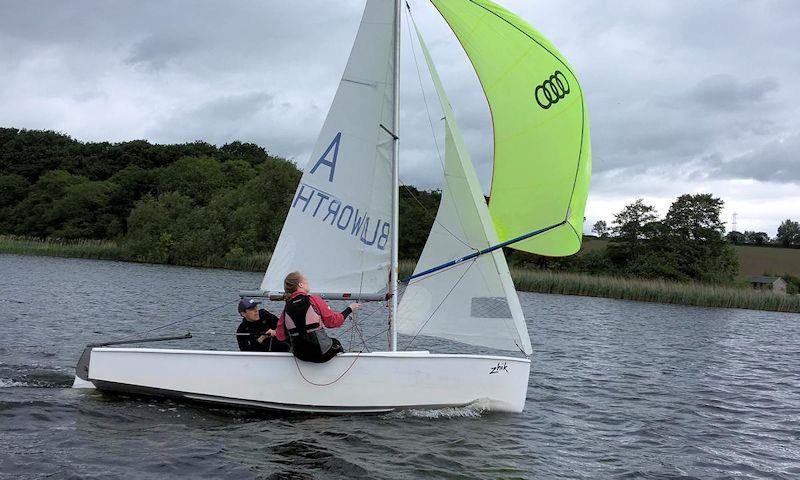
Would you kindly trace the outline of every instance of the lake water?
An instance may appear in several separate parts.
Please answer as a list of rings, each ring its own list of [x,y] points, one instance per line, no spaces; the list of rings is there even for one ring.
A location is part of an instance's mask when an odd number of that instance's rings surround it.
[[[570,296],[520,294],[535,349],[525,412],[515,415],[488,413],[471,408],[344,416],[282,414],[226,409],[70,389],[75,363],[85,343],[118,338],[172,322],[179,322],[157,334],[198,332],[196,339],[162,346],[236,349],[232,333],[238,323],[235,307],[236,291],[258,287],[261,275],[227,271],[0,254],[0,478],[320,478],[615,478],[745,478],[800,479],[800,315],[672,306]],[[385,316],[366,306],[359,319],[373,348],[382,344]],[[451,348],[419,340],[414,348]],[[189,321],[180,321],[194,313],[223,307]],[[350,334],[340,335],[346,347],[352,342]],[[353,348],[362,348],[354,337]]]

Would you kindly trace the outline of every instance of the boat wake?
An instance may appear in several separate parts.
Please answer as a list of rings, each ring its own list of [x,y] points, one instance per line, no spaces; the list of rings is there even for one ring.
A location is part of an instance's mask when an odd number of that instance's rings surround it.
[[[72,375],[59,370],[43,368],[33,368],[29,366],[15,366],[5,365],[0,368],[0,388],[26,387],[45,388],[62,388],[71,386],[72,382]]]
[[[0,388],[19,387],[24,387],[29,386],[27,383],[18,381],[12,379],[4,378],[0,378]]]
[[[471,418],[478,418],[482,417],[483,413],[489,410],[488,402],[484,401],[478,401],[462,407],[451,407],[432,409],[410,409],[387,413],[384,417],[388,419],[404,419],[411,418],[434,419]]]

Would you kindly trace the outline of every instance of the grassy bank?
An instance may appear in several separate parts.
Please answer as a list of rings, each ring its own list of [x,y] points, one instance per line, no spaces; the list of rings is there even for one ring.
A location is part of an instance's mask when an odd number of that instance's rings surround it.
[[[745,287],[714,285],[705,284],[592,275],[531,269],[511,268],[511,273],[516,289],[520,291],[597,297],[707,307],[734,308],[800,313],[800,295],[787,295],[777,294],[767,291],[758,291]],[[400,278],[411,274],[414,267],[414,261],[400,261]]]
[[[117,242],[101,240],[75,240],[39,239],[4,235],[0,235],[0,253],[49,256],[76,258],[111,260],[137,262],[136,258],[131,258]],[[264,253],[234,257],[210,257],[201,262],[194,262],[182,265],[187,266],[214,268],[220,268],[245,271],[264,271],[270,260],[270,253]]]
[[[800,313],[800,295],[782,295],[736,287],[614,277],[525,269],[512,269],[511,273],[518,290],[523,291],[599,297],[709,307],[736,308]],[[0,253],[6,253],[114,260],[130,260],[114,241],[72,241],[42,240],[5,236],[0,236]],[[270,258],[269,253],[232,258],[216,257],[189,266],[207,267],[259,272],[265,270]],[[411,275],[415,261],[403,260],[400,264],[400,278]]]
[[[534,270],[511,270],[517,290],[548,293],[589,296],[642,301],[708,307],[735,308],[800,313],[800,295],[789,295],[773,293],[769,291],[758,291],[745,287],[740,287],[639,279]]]

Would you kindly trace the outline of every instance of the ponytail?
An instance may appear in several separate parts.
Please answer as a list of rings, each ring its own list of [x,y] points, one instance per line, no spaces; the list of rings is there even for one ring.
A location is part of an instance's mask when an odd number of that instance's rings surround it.
[[[299,286],[303,279],[303,275],[298,271],[289,273],[285,278],[284,283],[284,300],[287,301],[289,300],[290,296],[298,290]]]

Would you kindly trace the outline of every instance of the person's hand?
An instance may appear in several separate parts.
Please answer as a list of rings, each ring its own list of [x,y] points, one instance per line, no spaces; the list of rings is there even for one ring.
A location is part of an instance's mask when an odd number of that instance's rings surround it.
[[[269,329],[260,336],[257,340],[259,343],[263,343],[271,337],[275,335],[275,330],[273,329]]]
[[[348,305],[348,308],[350,308],[352,312],[355,312],[360,309],[362,305],[359,303],[352,303]]]

